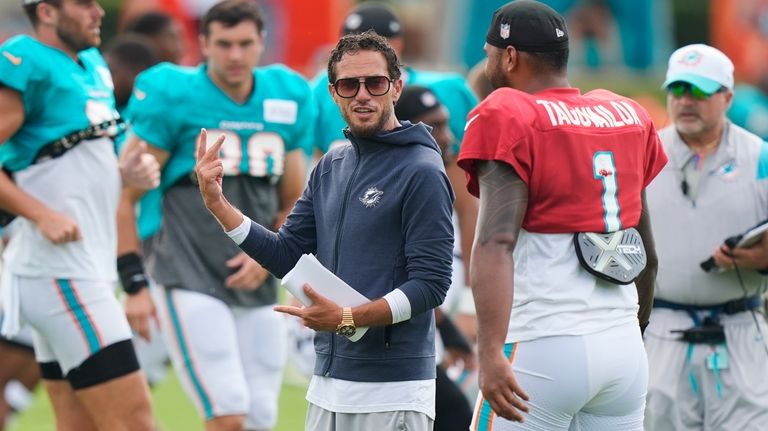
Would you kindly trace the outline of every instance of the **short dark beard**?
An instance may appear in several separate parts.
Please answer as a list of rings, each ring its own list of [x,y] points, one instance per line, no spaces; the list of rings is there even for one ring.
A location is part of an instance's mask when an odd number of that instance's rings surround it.
[[[64,24],[56,28],[57,37],[68,47],[75,52],[77,52],[94,47],[95,45],[89,42],[83,37],[78,37],[71,32],[67,24],[73,22],[69,18],[65,18]]]
[[[371,126],[370,127],[360,128],[353,126],[348,115],[342,110],[342,115],[350,130],[353,136],[363,138],[370,138],[375,136],[382,132],[385,124],[386,124],[392,114],[392,109],[383,113],[378,122]]]

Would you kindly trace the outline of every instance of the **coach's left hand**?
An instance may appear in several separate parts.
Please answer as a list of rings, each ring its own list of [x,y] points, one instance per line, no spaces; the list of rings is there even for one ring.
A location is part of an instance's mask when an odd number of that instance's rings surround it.
[[[306,295],[313,303],[309,306],[300,307],[284,305],[274,307],[275,311],[292,315],[301,318],[305,326],[318,331],[335,331],[342,320],[342,307],[313,290],[309,284],[304,284],[304,291]]]

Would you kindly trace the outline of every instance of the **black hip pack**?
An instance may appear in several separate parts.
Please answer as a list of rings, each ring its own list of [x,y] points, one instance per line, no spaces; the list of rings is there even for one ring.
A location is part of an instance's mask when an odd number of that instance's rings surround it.
[[[647,256],[641,236],[635,228],[631,228],[609,233],[575,233],[573,239],[576,254],[582,267],[590,273],[599,278],[615,284],[626,285],[635,281],[643,271],[647,263]]]
[[[60,157],[70,150],[74,148],[83,141],[103,137],[107,137],[113,139],[124,131],[124,122],[122,118],[117,118],[97,124],[69,134],[61,138],[44,145],[37,153],[33,159],[32,165]],[[0,228],[7,225],[17,216],[4,210],[0,209]],[[4,173],[13,181],[13,173],[5,168],[3,168]]]

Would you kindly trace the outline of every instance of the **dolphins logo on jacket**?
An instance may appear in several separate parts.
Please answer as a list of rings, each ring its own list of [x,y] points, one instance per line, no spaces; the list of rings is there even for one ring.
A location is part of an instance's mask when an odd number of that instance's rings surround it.
[[[384,192],[375,187],[369,187],[363,195],[359,199],[365,206],[367,208],[375,207],[380,203],[383,193]]]

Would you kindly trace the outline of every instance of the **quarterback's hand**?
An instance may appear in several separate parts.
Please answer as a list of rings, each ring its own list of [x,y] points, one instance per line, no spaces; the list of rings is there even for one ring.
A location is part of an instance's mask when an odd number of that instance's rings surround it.
[[[57,245],[81,240],[82,238],[79,227],[76,221],[67,215],[49,209],[39,217],[34,220],[37,227],[45,238]]]
[[[241,252],[227,261],[227,268],[238,268],[235,272],[226,278],[225,283],[226,287],[239,290],[257,290],[267,278],[270,273],[260,265],[260,264],[243,252]]]
[[[160,165],[155,157],[147,152],[147,145],[143,140],[138,145],[128,146],[120,156],[119,163],[122,180],[124,185],[146,190],[154,188],[158,186],[160,182]]]
[[[304,291],[306,295],[313,303],[309,306],[295,306],[283,305],[274,307],[274,310],[301,318],[305,326],[318,331],[334,332],[342,320],[342,307],[313,290],[307,282],[304,286]]]
[[[150,329],[150,324],[159,325],[156,309],[148,288],[143,288],[138,292],[126,295],[124,302],[124,307],[127,319],[133,332],[146,340],[151,342]]]
[[[479,384],[483,396],[490,404],[493,411],[497,415],[511,421],[522,422],[523,418],[522,412],[528,413],[530,407],[524,402],[529,400],[529,396],[522,389],[517,382],[508,359],[500,351],[480,359]]]
[[[204,202],[208,208],[212,204],[222,199],[223,195],[222,185],[223,175],[223,163],[220,158],[219,153],[225,139],[224,135],[219,136],[213,145],[208,146],[207,130],[202,129],[197,140],[196,160],[197,160],[195,171],[198,181],[201,194]]]

